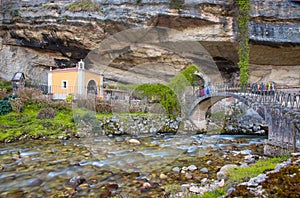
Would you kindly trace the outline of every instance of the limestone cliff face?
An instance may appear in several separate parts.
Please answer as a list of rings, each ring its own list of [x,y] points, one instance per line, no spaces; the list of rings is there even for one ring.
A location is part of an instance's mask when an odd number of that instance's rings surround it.
[[[86,5],[76,4],[76,0],[37,0],[33,1],[17,0],[1,0],[0,28],[0,78],[10,79],[15,71],[23,71],[27,78],[46,83],[45,72],[50,67],[73,67],[78,60],[86,58],[90,69],[100,72],[104,72],[108,79],[127,83],[156,82],[165,82],[189,64],[195,63],[208,73],[217,73],[213,70],[217,68],[224,78],[231,78],[238,70],[237,39],[237,26],[236,22],[237,8],[235,0],[138,0],[90,0]],[[279,84],[299,85],[300,61],[300,5],[289,1],[251,0],[251,20],[249,26],[249,35],[251,40],[250,69],[250,81],[273,80]],[[149,27],[163,27],[151,37]],[[137,31],[125,32],[134,28],[147,29],[146,33],[141,34]]]

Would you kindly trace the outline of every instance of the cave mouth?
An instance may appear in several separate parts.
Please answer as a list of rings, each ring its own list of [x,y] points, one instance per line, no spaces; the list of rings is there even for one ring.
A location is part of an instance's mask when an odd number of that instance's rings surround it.
[[[234,79],[237,73],[239,73],[239,67],[231,60],[227,58],[223,57],[216,56],[218,57],[213,57],[213,59],[219,70],[223,78],[224,79],[228,81],[229,79],[229,81]]]

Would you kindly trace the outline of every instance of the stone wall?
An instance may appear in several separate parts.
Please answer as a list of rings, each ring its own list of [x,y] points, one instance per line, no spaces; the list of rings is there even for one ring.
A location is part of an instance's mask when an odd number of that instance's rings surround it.
[[[27,78],[41,81],[45,81],[43,72],[51,67],[68,67],[73,66],[79,60],[84,58],[110,36],[131,28],[160,26],[177,30],[180,33],[169,35],[174,41],[200,42],[208,52],[226,78],[232,78],[232,72],[238,72],[237,37],[237,25],[236,21],[237,7],[235,0],[184,0],[181,9],[171,9],[170,0],[139,0],[92,0],[97,9],[86,10],[82,8],[70,9],[66,6],[74,1],[68,0],[38,0],[34,1],[16,0],[1,0],[0,28],[0,77],[9,80],[16,70],[24,72]],[[300,42],[299,21],[300,6],[289,1],[251,0],[251,20],[249,25],[250,47],[250,68],[255,65],[255,71],[250,74],[250,81],[255,82],[265,80],[265,68],[269,67],[280,72],[288,71],[288,76],[293,76],[292,80],[276,74],[276,79],[270,79],[282,84],[296,85],[293,74],[293,69],[288,66],[299,67],[300,63]],[[128,65],[142,63],[132,63],[129,55],[124,67],[121,63],[116,63],[113,68],[119,67],[123,71],[128,71]],[[169,63],[178,68],[182,67],[182,61],[168,59]],[[112,69],[109,72],[114,80],[118,78],[116,71]]]

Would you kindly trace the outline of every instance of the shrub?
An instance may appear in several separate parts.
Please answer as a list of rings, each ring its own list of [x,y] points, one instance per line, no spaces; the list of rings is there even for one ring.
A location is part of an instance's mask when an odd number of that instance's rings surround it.
[[[97,113],[111,113],[112,111],[112,106],[110,101],[101,100],[97,99],[99,100],[96,100],[95,105],[95,109]]]
[[[18,113],[22,112],[24,109],[24,105],[21,100],[20,98],[11,98],[10,97],[9,102],[11,106],[12,110]]]
[[[3,100],[7,94],[7,89],[5,88],[1,89],[0,87],[0,100]]]
[[[14,99],[18,98],[18,96],[14,94],[10,94],[6,96],[5,96],[4,100],[7,100]]]
[[[11,105],[10,105],[8,100],[0,100],[0,115],[4,115],[9,113],[10,111],[11,113],[12,108],[11,110]]]
[[[88,109],[89,110],[93,111],[97,110],[95,108],[96,99],[94,98],[96,97],[90,96],[88,98],[77,96],[77,98],[75,102],[75,104],[76,104],[78,108]]]
[[[141,98],[147,98],[154,101],[158,101],[165,109],[166,113],[170,115],[177,116],[180,112],[180,105],[175,92],[165,85],[161,84],[142,84],[135,89],[135,95]]]
[[[51,103],[50,104],[51,107],[56,109],[60,110],[69,109],[67,110],[71,109],[72,105],[71,103],[67,103],[67,102],[62,100],[58,100],[56,101],[55,101]]]
[[[23,88],[19,88],[18,91],[18,95],[19,97],[23,103],[25,105],[29,104],[33,104],[37,102],[37,99],[43,97],[43,94],[41,90],[36,89],[32,88],[25,87]]]
[[[35,104],[40,108],[45,108],[50,106],[51,100],[48,99],[50,98],[46,97],[48,96],[42,95],[40,96],[39,96],[33,99],[33,103]]]
[[[71,103],[73,99],[73,94],[69,94],[66,98],[65,101],[69,103]]]
[[[51,119],[55,117],[56,115],[56,110],[52,108],[43,108],[45,109],[41,109],[38,113],[36,118],[39,119]]]

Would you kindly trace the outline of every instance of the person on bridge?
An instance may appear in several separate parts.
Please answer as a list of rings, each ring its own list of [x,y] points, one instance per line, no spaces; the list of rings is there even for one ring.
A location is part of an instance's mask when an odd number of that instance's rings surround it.
[[[206,89],[206,94],[209,95],[210,94],[210,90],[208,86]]]
[[[260,93],[262,96],[265,88],[265,86],[263,82],[262,83],[261,81],[260,88]]]
[[[275,93],[275,83],[273,81],[271,84],[272,95],[276,94]]]
[[[201,88],[200,91],[199,95],[200,93],[200,97],[204,96],[205,95],[204,88]]]
[[[257,94],[257,91],[258,87],[257,83],[254,83],[252,87],[253,87],[252,90],[253,88],[252,93]]]

